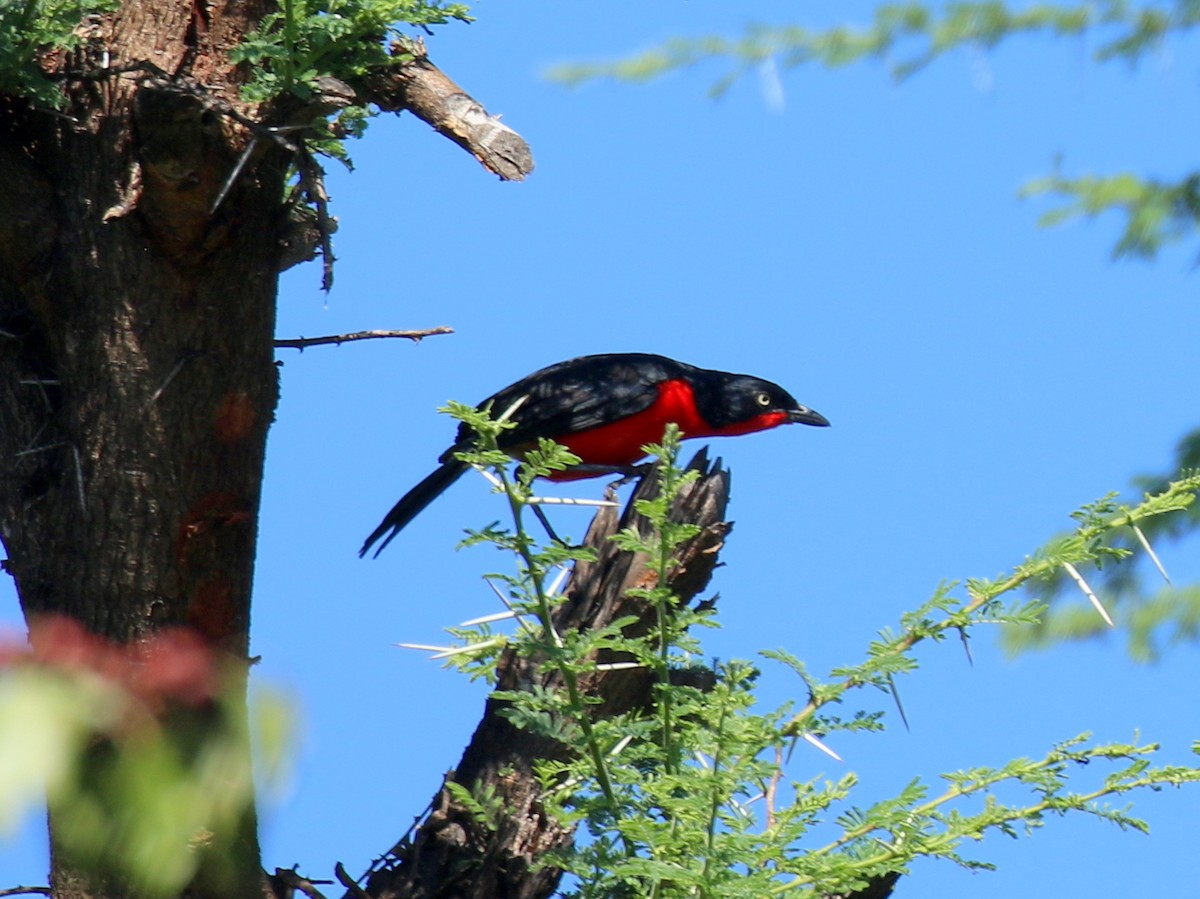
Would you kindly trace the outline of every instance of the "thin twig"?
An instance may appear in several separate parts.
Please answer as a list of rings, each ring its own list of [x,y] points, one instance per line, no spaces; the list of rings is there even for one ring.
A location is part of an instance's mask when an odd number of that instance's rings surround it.
[[[0,889],[0,897],[37,894],[50,896],[52,893],[51,887],[43,887],[20,886],[4,889]]]
[[[417,343],[426,337],[453,333],[453,329],[445,325],[432,328],[419,330],[372,330],[310,338],[281,339],[273,341],[276,348],[292,348],[302,351],[310,346],[325,345],[339,345],[346,342],[370,339],[405,338]]]

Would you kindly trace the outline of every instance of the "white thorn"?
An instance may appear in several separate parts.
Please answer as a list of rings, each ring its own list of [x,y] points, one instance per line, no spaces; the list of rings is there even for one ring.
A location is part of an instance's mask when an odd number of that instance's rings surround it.
[[[595,670],[600,671],[613,671],[634,669],[638,669],[646,667],[642,663],[634,662],[615,662],[613,663],[599,663],[595,665]]]
[[[528,393],[519,397],[495,420],[499,422],[507,421],[529,398]]]
[[[617,743],[609,753],[609,757],[614,757],[622,751],[631,743],[634,738],[632,734],[627,734]]]
[[[528,623],[522,613],[517,611],[510,601],[498,587],[493,580],[485,578],[485,581],[494,592],[497,597],[512,615],[521,627],[527,631],[532,632],[537,631],[534,627]]]
[[[809,733],[803,733],[803,739],[818,749],[831,757],[837,761],[842,762],[843,760],[839,755],[815,736]]]
[[[1063,562],[1063,567],[1081,589],[1109,627],[1115,628],[1115,624],[1107,612],[1099,599],[1075,567],[1069,562]]]
[[[1150,557],[1157,569],[1168,585],[1172,584],[1166,572],[1164,567],[1145,536],[1143,532],[1137,524],[1130,525],[1143,548]]]
[[[742,815],[744,818],[751,819],[752,817],[748,809],[745,808],[742,803],[739,802],[731,797],[727,800],[732,809]]]
[[[458,627],[469,627],[477,625],[519,617],[519,613],[514,610],[510,609],[505,611],[477,617],[461,623]]]
[[[596,500],[583,498],[530,496],[527,500],[527,504],[556,505],[569,505],[589,507],[617,507],[619,503],[606,500]]]
[[[505,606],[511,610],[512,607],[509,601],[492,579],[485,577],[485,581]]]
[[[439,652],[431,656],[431,660],[435,660],[447,658],[457,655],[494,647],[499,645],[503,645],[505,641],[503,638],[498,638],[454,648]]]
[[[494,488],[499,489],[503,487],[501,480],[484,467],[479,465],[472,465],[485,479],[489,481]]]
[[[441,645],[434,645],[410,643],[395,643],[394,646],[401,648],[421,651],[438,652],[442,652],[450,650],[454,648]]]
[[[570,573],[570,569],[564,566],[560,568],[558,573],[547,590],[548,595],[553,596],[557,594]]]

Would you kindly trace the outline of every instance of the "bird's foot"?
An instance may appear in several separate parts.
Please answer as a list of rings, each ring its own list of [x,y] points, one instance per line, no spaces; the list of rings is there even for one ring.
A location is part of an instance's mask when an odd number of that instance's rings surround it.
[[[640,479],[650,473],[656,463],[650,462],[645,462],[637,465],[627,466],[612,466],[609,472],[623,475],[619,479],[612,482],[607,486],[607,490],[614,490],[636,479]]]

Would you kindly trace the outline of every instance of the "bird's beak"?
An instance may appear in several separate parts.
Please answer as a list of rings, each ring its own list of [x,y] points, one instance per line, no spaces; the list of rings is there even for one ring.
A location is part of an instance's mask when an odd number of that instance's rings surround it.
[[[788,415],[790,423],[799,423],[814,426],[825,427],[830,425],[829,421],[819,413],[805,406],[801,406],[788,411]]]

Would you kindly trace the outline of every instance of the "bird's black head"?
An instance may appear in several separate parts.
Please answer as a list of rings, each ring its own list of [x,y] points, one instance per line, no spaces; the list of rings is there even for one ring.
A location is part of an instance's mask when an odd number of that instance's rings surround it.
[[[706,371],[696,386],[696,403],[700,414],[716,433],[726,435],[748,433],[788,423],[800,423],[815,426],[828,426],[829,422],[824,416],[798,402],[791,394],[775,383],[748,375],[731,374]]]

